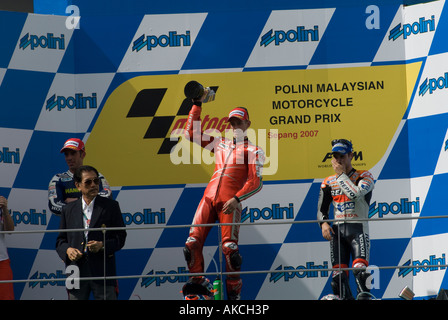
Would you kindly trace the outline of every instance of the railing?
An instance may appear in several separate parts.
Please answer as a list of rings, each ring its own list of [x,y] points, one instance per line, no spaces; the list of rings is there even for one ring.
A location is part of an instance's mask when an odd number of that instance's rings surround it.
[[[103,235],[103,243],[106,244],[105,237],[107,231],[116,230],[126,230],[127,232],[158,229],[179,229],[195,227],[217,227],[218,231],[219,255],[220,259],[219,270],[215,272],[191,273],[182,273],[183,276],[215,276],[219,275],[222,280],[224,275],[233,275],[262,274],[277,273],[282,271],[289,272],[292,270],[266,270],[229,272],[223,271],[222,262],[222,248],[220,227],[228,225],[237,225],[241,227],[249,227],[266,225],[270,226],[290,224],[317,224],[321,222],[334,222],[337,220],[331,219],[329,220],[314,220],[258,222],[249,224],[245,223],[222,223],[200,224],[194,225],[190,224],[186,225],[159,225],[140,227],[119,227],[89,228],[89,231],[102,231]],[[364,219],[357,218],[350,221],[365,221],[372,222],[379,221],[383,223],[391,221],[419,220],[426,219],[443,219],[448,218],[448,215],[440,215],[436,216],[416,217],[389,217],[385,219],[376,218]],[[119,279],[154,278],[165,277],[167,274],[161,274],[143,275],[137,275],[98,277],[84,277],[79,279],[80,281],[95,280],[102,280],[105,282],[110,279],[121,280]],[[81,228],[79,229],[32,230],[10,231],[0,231],[0,234],[14,235],[19,234],[44,233],[75,232],[85,232],[87,229]],[[364,271],[369,268],[337,267],[339,268],[319,268],[318,271],[326,271],[330,272],[335,271],[345,271],[362,270]],[[15,280],[2,280],[0,283],[12,283],[45,282],[49,279],[19,279]],[[403,266],[396,265],[386,266],[375,266],[375,269],[381,270],[406,268],[407,269],[421,268],[421,266],[415,266],[411,265]],[[438,264],[436,265],[425,265],[425,268],[439,268],[443,267],[447,268],[448,264]],[[300,272],[315,271],[317,269],[310,269],[302,268]],[[104,254],[107,250],[103,250]]]

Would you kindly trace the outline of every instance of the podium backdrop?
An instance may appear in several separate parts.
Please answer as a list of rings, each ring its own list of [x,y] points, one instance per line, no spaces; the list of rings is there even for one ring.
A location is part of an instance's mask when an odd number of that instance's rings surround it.
[[[14,284],[16,299],[66,299],[64,266],[55,252],[56,232],[60,219],[48,210],[47,186],[53,174],[67,170],[60,149],[66,139],[77,136],[86,143],[87,155],[84,163],[93,165],[109,180],[129,231],[125,247],[117,254],[118,276],[165,275],[160,277],[119,279],[120,299],[182,299],[180,292],[188,273],[182,251],[188,232],[189,225],[213,169],[213,156],[180,137],[190,106],[183,93],[184,84],[193,79],[216,90],[216,100],[203,105],[202,126],[212,134],[229,134],[226,120],[229,110],[236,106],[247,106],[252,120],[250,138],[266,151],[263,191],[244,202],[239,248],[243,257],[242,271],[268,271],[243,275],[242,299],[318,299],[331,292],[330,277],[329,245],[322,236],[316,220],[318,192],[322,179],[333,173],[329,156],[331,139],[344,138],[352,140],[355,149],[354,168],[370,170],[377,181],[370,208],[371,265],[374,278],[372,293],[379,299],[397,299],[402,288],[409,285],[419,298],[431,297],[447,286],[446,269],[448,207],[444,201],[448,174],[448,108],[448,5],[443,0],[408,6],[393,3],[368,6],[352,1],[335,1],[333,6],[300,6],[289,0],[268,8],[266,4],[187,8],[183,1],[170,1],[170,5],[159,4],[138,13],[144,1],[131,1],[128,8],[119,0],[100,5],[104,1],[70,1],[65,15],[0,12],[0,193],[9,198],[9,205],[18,233],[6,236],[15,280],[36,280]],[[218,232],[214,227],[204,249],[207,272],[219,271]]]

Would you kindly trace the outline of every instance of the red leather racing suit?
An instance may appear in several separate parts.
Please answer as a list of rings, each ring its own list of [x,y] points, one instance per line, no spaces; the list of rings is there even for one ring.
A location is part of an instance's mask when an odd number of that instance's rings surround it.
[[[241,202],[235,212],[227,214],[222,211],[223,206],[231,197],[236,197],[238,201],[243,201],[262,189],[262,178],[261,173],[264,161],[264,152],[259,148],[246,139],[240,142],[222,137],[212,137],[205,134],[201,131],[200,117],[201,113],[201,106],[193,105],[185,127],[185,137],[214,153],[215,159],[215,167],[214,172],[206,188],[193,219],[193,225],[214,223],[217,219],[220,223],[239,223],[241,219]],[[204,272],[204,261],[202,251],[205,240],[211,228],[210,226],[200,227],[192,226],[186,244],[186,258],[190,272],[195,273]],[[239,225],[223,225],[221,229],[222,244],[226,265],[226,271],[233,272],[240,270],[242,260],[238,250]],[[227,277],[226,281],[228,298],[232,299],[231,295],[238,298],[241,290],[242,282],[238,274]]]

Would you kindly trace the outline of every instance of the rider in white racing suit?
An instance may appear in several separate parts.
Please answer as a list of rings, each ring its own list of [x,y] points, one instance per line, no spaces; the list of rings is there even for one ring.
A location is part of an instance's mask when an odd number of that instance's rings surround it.
[[[369,264],[370,243],[369,238],[368,222],[369,204],[374,186],[374,178],[368,170],[355,170],[352,166],[353,151],[351,142],[344,139],[332,140],[332,151],[333,155],[332,164],[336,174],[326,178],[321,185],[318,204],[318,219],[324,221],[320,223],[324,239],[330,240],[331,260],[333,268],[348,268],[351,254],[352,258],[352,268],[360,268],[353,271],[356,281],[358,294],[369,292],[366,281],[369,276],[365,269]],[[332,284],[333,294],[340,295],[340,299],[353,299],[348,282],[348,270],[337,270],[333,272]],[[335,222],[332,226],[323,220],[328,220],[330,204],[333,204]]]

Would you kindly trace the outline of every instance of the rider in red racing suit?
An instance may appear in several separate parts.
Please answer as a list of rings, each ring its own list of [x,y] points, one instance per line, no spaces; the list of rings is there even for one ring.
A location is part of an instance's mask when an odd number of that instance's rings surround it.
[[[357,286],[358,296],[363,299],[368,297],[369,289],[366,284],[366,280],[371,275],[367,272],[363,271],[369,264],[370,240],[369,242],[368,220],[369,204],[374,186],[374,178],[368,170],[355,170],[350,163],[353,156],[351,142],[344,139],[332,140],[332,151],[333,155],[332,164],[336,174],[326,178],[321,185],[318,204],[318,219],[324,221],[320,223],[324,239],[330,240],[331,261],[333,268],[347,268],[352,254],[352,267],[357,269],[353,271]],[[336,270],[333,274],[331,286],[334,294],[339,295],[341,299],[353,299],[348,282],[348,271]],[[333,204],[335,221],[332,227],[325,220],[329,219],[329,210],[331,202]]]
[[[185,136],[191,141],[201,144],[202,147],[214,152],[215,158],[215,170],[206,188],[193,219],[193,225],[214,223],[217,219],[220,223],[239,223],[241,219],[241,213],[242,207],[240,202],[260,191],[262,187],[262,179],[261,172],[264,161],[264,153],[260,148],[252,144],[246,137],[245,132],[250,124],[248,113],[245,108],[235,108],[230,113],[228,119],[234,131],[234,140],[223,137],[212,137],[201,132],[200,116],[202,101],[194,101],[185,128]],[[190,273],[204,273],[204,261],[202,251],[205,240],[211,228],[210,226],[192,226],[189,233],[184,252]],[[221,228],[222,246],[227,272],[236,272],[240,270],[242,261],[238,248],[239,225],[223,225]],[[230,300],[235,300],[240,298],[242,283],[240,276],[236,274],[227,276],[226,283],[227,295]],[[238,126],[242,123],[246,125],[241,130]],[[244,133],[243,135],[238,135],[238,131]]]

